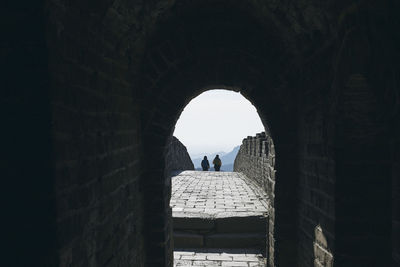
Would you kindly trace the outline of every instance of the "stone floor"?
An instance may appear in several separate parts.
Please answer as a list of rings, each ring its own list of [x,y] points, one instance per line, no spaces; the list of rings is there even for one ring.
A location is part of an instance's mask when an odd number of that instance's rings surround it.
[[[265,259],[259,250],[249,246],[241,247],[246,243],[242,237],[259,227],[252,227],[260,223],[259,219],[267,217],[267,200],[266,195],[241,173],[231,172],[218,172],[185,171],[176,173],[172,178],[172,195],[170,203],[173,212],[174,226],[174,231],[180,227],[191,226],[183,233],[185,244],[197,244],[194,235],[203,242],[209,243],[220,223],[224,225],[224,233],[215,235],[220,239],[219,244],[231,245],[239,242],[240,248],[227,247],[221,248],[190,247],[176,248],[174,252],[174,266],[247,266],[266,266]],[[176,243],[182,244],[182,237],[178,238],[177,231],[174,236]],[[201,231],[211,230],[211,234],[201,235]],[[217,225],[217,228],[207,229],[209,224]],[[265,230],[265,222],[261,223],[261,229]],[[230,229],[235,233],[225,233]],[[199,234],[194,228],[199,228]],[[244,232],[242,236],[238,229]],[[232,227],[231,223],[238,224]]]
[[[224,266],[231,267],[238,266],[249,267],[260,266],[265,266],[265,260],[259,252],[252,250],[248,250],[244,251],[231,249],[232,250],[204,249],[199,249],[195,251],[183,250],[174,251],[174,267],[182,266]]]
[[[267,198],[243,174],[235,172],[213,172],[191,171],[183,171],[172,178],[172,194],[170,203],[173,213],[173,217],[187,217],[210,218],[238,217],[263,215],[267,213]]]

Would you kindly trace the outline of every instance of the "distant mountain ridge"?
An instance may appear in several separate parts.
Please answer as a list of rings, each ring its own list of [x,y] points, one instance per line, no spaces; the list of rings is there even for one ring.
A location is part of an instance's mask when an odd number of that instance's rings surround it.
[[[240,146],[235,146],[232,151],[228,153],[221,152],[209,154],[205,154],[209,160],[211,169],[213,169],[212,166],[212,161],[217,154],[220,155],[220,158],[222,162],[221,170],[224,171],[233,171],[233,164],[237,154],[240,148]],[[196,170],[201,170],[201,160],[202,162],[204,156],[200,158],[196,158],[192,159],[192,161],[194,165]]]
[[[240,148],[240,146],[235,146],[232,151],[220,157],[223,164],[224,165],[233,164],[238,152]]]

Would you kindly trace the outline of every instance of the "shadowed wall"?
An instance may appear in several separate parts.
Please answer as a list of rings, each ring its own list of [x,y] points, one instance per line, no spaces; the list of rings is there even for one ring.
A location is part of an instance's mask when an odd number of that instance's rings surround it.
[[[4,215],[8,220],[6,239],[10,245],[7,260],[21,266],[172,266],[172,252],[169,217],[169,185],[165,183],[165,149],[179,115],[192,98],[209,88],[224,88],[239,91],[254,104],[273,138],[276,151],[275,220],[273,265],[278,266],[312,266],[316,261],[326,266],[314,249],[326,239],[336,266],[399,266],[399,116],[399,4],[394,1],[257,1],[207,1],[132,1],[120,0],[80,1],[6,1],[0,12],[2,29],[0,58],[2,67],[1,86],[3,172],[5,184],[3,188],[7,206]]]

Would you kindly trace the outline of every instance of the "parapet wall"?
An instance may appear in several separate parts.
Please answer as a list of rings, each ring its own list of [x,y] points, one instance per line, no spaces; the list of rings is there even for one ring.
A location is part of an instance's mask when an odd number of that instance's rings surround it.
[[[234,171],[244,173],[248,178],[252,180],[264,190],[267,194],[269,199],[268,203],[269,217],[269,222],[268,231],[269,233],[267,249],[269,262],[273,263],[274,249],[274,240],[273,236],[274,230],[274,201],[275,175],[275,148],[271,137],[263,131],[254,137],[249,136],[243,140],[242,144],[235,160],[234,165]]]
[[[234,171],[241,172],[247,175],[251,179],[253,180],[269,194],[269,191],[273,192],[273,188],[275,177],[275,172],[274,168],[275,162],[275,152],[272,140],[265,132],[261,132],[254,137],[250,136],[243,140],[242,144],[235,160],[234,165]]]
[[[166,174],[169,175],[172,171],[179,170],[194,170],[194,165],[188,153],[186,148],[177,138],[173,136],[171,139],[167,149],[166,156],[166,160],[165,164],[166,170]]]

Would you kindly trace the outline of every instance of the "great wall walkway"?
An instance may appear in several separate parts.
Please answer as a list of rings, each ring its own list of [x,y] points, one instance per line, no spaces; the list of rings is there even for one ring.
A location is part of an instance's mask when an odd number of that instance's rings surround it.
[[[265,259],[267,212],[267,200],[265,195],[241,173],[231,172],[217,172],[183,171],[172,177],[172,194],[170,204],[172,208],[174,231],[174,266],[265,266]]]

